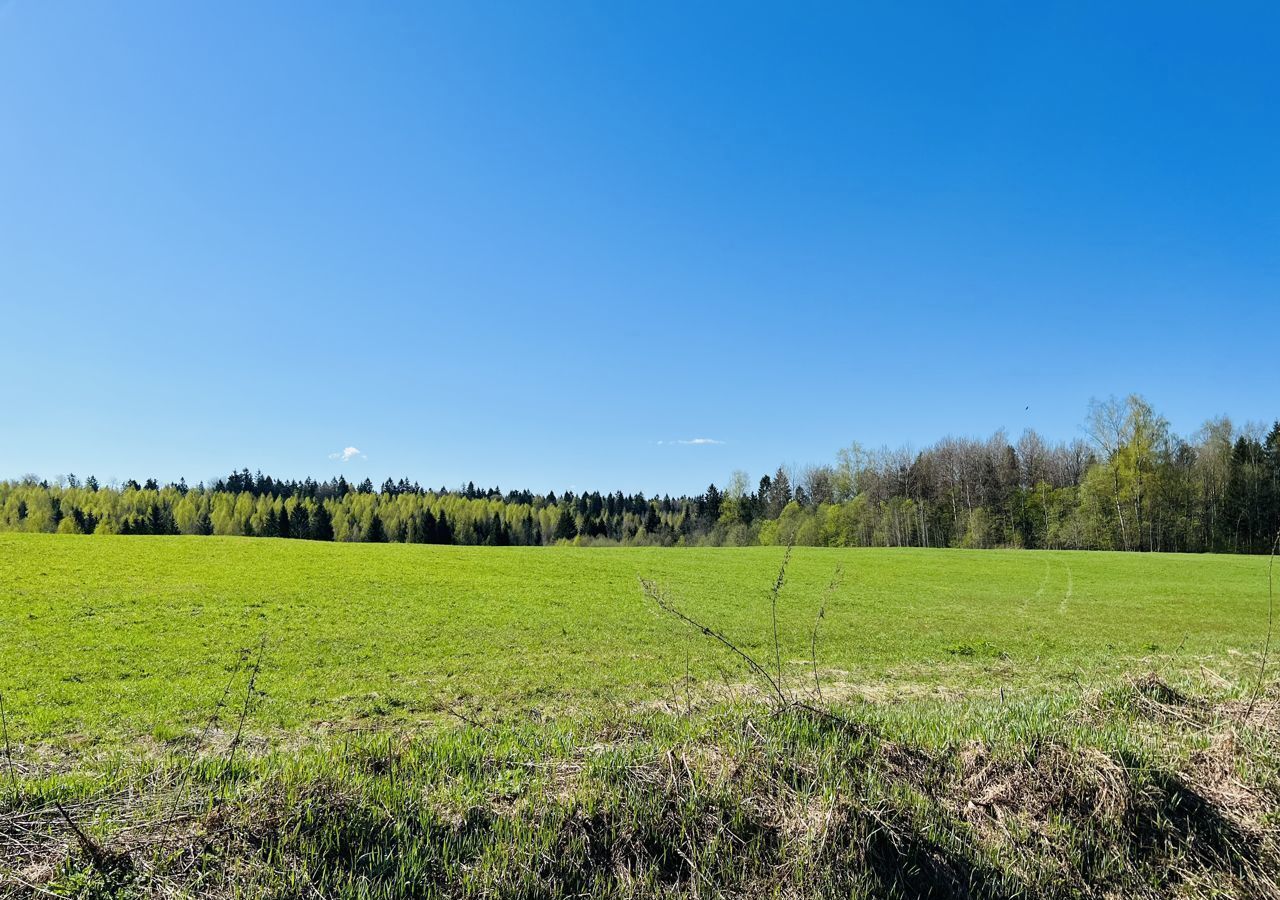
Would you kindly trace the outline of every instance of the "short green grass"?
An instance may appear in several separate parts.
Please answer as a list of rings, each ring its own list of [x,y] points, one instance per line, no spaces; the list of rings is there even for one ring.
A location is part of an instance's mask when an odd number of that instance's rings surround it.
[[[0,535],[0,686],[8,741],[0,767],[0,897],[686,897],[1024,898],[1272,896],[1280,857],[1280,704],[1272,688],[1253,698],[1268,608],[1266,558],[924,550],[794,550],[777,604],[784,685],[808,703],[771,703],[737,657],[657,608],[639,584],[652,578],[679,608],[773,667],[770,591],[784,554],[779,548],[672,550],[341,545],[247,539]],[[812,691],[811,628],[826,595],[816,644],[822,699]]]
[[[252,729],[304,736],[364,725],[432,721],[447,707],[484,719],[537,712],[548,715],[686,697],[687,689],[724,692],[751,681],[741,663],[655,608],[641,593],[639,578],[656,579],[689,614],[716,626],[760,659],[772,659],[768,597],[784,551],[778,548],[690,549],[487,548],[336,544],[237,538],[91,537],[3,534],[0,538],[0,681],[12,728],[23,742],[83,750],[149,737],[162,742],[189,733],[207,719],[242,651],[266,643]],[[818,631],[817,657],[830,696],[887,698],[1022,696],[1105,683],[1121,673],[1155,668],[1170,677],[1206,668],[1233,678],[1256,661],[1266,630],[1267,560],[1259,557],[955,550],[795,549],[778,605],[784,667],[796,687],[810,681],[810,633],[822,594],[838,564],[844,574]]]

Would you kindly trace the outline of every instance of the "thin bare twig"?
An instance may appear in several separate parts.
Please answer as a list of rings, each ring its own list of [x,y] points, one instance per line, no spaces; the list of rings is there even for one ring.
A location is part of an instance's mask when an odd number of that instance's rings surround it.
[[[1257,682],[1245,714],[1246,718],[1251,715],[1264,687],[1266,670],[1272,641],[1274,620],[1274,587],[1273,576],[1274,564],[1277,551],[1280,547],[1280,532],[1278,532],[1273,543],[1268,564],[1268,606],[1267,629]]]
[[[836,724],[842,728],[863,731],[863,727],[825,708],[806,702],[786,693],[781,682],[780,644],[777,638],[776,611],[776,598],[783,584],[791,550],[790,544],[772,591],[774,617],[775,653],[779,666],[777,679],[758,661],[721,632],[693,618],[674,605],[659,585],[653,580],[639,578],[643,593],[663,611],[674,616],[697,631],[721,644],[746,663],[749,670],[767,685],[778,705],[776,714],[787,710],[802,710]],[[838,568],[827,592],[832,593],[838,586],[842,577],[842,569]],[[811,648],[816,654],[816,635],[811,635]],[[825,609],[826,596],[822,602]]]
[[[785,704],[787,699],[780,686],[771,674],[756,660],[719,631],[694,619],[675,606],[655,582],[641,578],[640,582],[644,593],[662,610],[674,616],[696,630],[720,643],[744,661],[750,670],[764,681],[778,700]]]
[[[843,578],[843,568],[842,564],[837,564],[834,574],[824,593],[811,630],[811,660],[816,693],[819,701],[823,699],[817,662],[816,651],[816,642],[819,624],[825,617],[826,608],[829,598],[838,590]]]
[[[780,591],[784,584],[787,569],[794,545],[793,541],[787,544],[785,554],[770,594],[772,627],[776,666],[776,683],[779,693],[782,693],[783,678],[777,616],[777,602]]]
[[[108,875],[128,862],[128,858],[107,852],[80,828],[60,802],[55,801],[55,807],[76,837],[81,848],[95,868],[104,875]]]
[[[15,800],[19,794],[19,790],[9,737],[7,725],[7,717],[4,704],[3,694],[0,694],[0,727],[3,731],[3,741],[8,770]]]
[[[244,700],[240,713],[236,731],[230,744],[226,768],[229,772],[233,764],[235,755],[242,738],[244,726],[252,703],[252,699],[256,685],[256,680],[261,668],[263,653],[265,649],[266,639],[264,635],[259,644],[258,651],[247,682]]]
[[[52,893],[53,892],[26,880],[11,872],[5,875],[32,893],[50,897],[59,898],[64,895]]]
[[[686,639],[685,648],[685,689],[686,715],[690,714],[692,710],[691,688],[690,651],[688,643],[688,639]]]
[[[452,706],[447,706],[440,703],[438,709],[468,725],[482,731],[491,732],[491,728],[476,718],[458,710]]]
[[[241,671],[250,651],[246,648],[240,651],[234,667],[222,693],[190,753],[192,765],[215,725],[220,721],[221,712],[225,708],[236,678]],[[189,765],[174,799],[168,819],[173,820],[176,816],[190,783],[192,769]]]

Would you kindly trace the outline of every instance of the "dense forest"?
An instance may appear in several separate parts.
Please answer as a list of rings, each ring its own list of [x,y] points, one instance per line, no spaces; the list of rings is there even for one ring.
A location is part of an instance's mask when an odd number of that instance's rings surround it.
[[[1267,553],[1280,531],[1280,426],[1236,428],[1228,419],[1211,420],[1192,438],[1179,438],[1141,396],[1092,404],[1086,428],[1089,439],[1051,444],[1030,430],[1012,442],[1002,431],[984,439],[946,438],[922,450],[846,448],[833,463],[793,471],[783,467],[753,483],[742,471],[692,497],[583,493],[545,494],[484,488],[426,489],[407,480],[352,484],[342,477],[326,481],[277,479],[243,470],[209,485],[159,484],[153,479],[108,486],[70,474],[51,483],[33,476],[0,483],[0,530],[91,534],[216,534],[319,540],[487,545],[592,544],[665,545],[749,545],[999,547]]]

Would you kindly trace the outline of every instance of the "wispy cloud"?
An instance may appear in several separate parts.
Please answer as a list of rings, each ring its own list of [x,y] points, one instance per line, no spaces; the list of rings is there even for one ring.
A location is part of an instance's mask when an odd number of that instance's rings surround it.
[[[349,446],[338,452],[329,454],[329,459],[337,460],[344,463],[357,458],[367,458],[365,454],[357,448],[353,446]]]
[[[692,446],[715,445],[720,445],[725,443],[724,441],[705,437],[698,437],[690,439],[681,439],[666,441],[661,440],[657,442],[660,445],[681,445]]]

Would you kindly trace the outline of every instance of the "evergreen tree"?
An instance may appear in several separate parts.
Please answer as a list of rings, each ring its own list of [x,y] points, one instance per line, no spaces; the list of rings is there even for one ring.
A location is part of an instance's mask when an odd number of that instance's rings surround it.
[[[1263,461],[1265,484],[1265,495],[1263,499],[1263,508],[1269,511],[1265,523],[1265,534],[1273,545],[1280,534],[1280,421],[1276,421],[1263,442]]]
[[[766,476],[761,481],[761,493],[762,497],[767,493],[766,517],[775,519],[779,517],[787,505],[792,499],[792,490],[789,477],[783,467],[779,466],[772,480]]]
[[[317,503],[311,515],[310,530],[310,535],[313,540],[326,541],[334,541],[334,535],[332,517],[323,501]]]
[[[578,532],[576,523],[570,507],[566,505],[561,508],[560,515],[553,534],[553,540],[571,540],[577,536]]]
[[[704,517],[709,525],[713,525],[718,521],[721,512],[722,498],[721,492],[717,488],[713,482],[709,486],[703,500],[704,512]]]
[[[416,518],[413,540],[418,543],[438,543],[439,527],[435,517],[429,509],[423,509]]]
[[[505,524],[497,513],[494,513],[492,520],[490,533],[491,537],[491,544],[494,546],[507,546],[511,543],[509,534]]]
[[[646,532],[650,534],[656,534],[659,529],[661,522],[657,510],[651,505],[648,509],[644,526]]]
[[[166,504],[157,501],[151,504],[149,509],[147,527],[148,533],[158,535],[177,534],[178,530],[174,521],[171,509]]]
[[[295,507],[290,517],[290,534],[295,539],[312,539],[311,524],[312,514],[307,505],[300,503]]]
[[[454,532],[452,526],[443,510],[442,510],[437,521],[435,539],[432,543],[447,545],[454,543]]]

